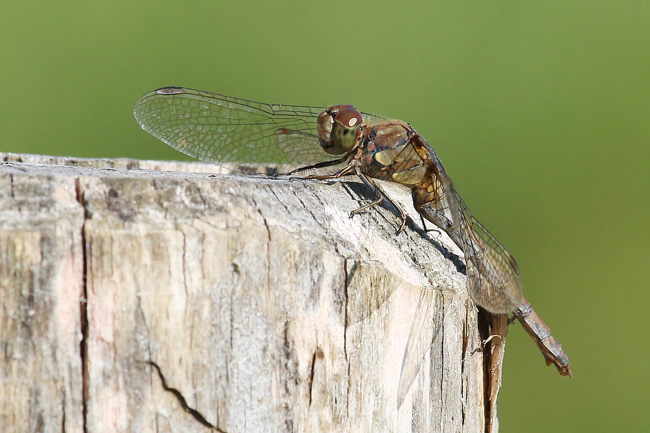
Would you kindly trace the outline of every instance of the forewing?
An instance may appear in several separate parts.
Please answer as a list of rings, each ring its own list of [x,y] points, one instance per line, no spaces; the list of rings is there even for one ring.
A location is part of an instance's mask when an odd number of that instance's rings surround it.
[[[222,163],[267,163],[308,165],[332,158],[321,149],[316,133],[317,117],[324,108],[268,104],[185,88],[169,87],[151,92],[143,96],[135,105],[134,114],[143,129],[177,150],[201,160]]]

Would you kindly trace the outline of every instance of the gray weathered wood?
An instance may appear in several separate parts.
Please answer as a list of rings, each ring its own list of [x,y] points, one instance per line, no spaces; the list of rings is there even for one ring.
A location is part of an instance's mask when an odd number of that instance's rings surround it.
[[[368,191],[356,181],[330,182],[202,174],[220,170],[211,164],[120,160],[89,160],[28,155],[0,155],[0,242],[0,344],[0,423],[2,431],[129,432],[319,432],[496,431],[496,392],[500,383],[500,358],[490,360],[490,350],[482,350],[477,309],[468,298],[463,274],[457,270],[459,251],[443,233],[422,231],[406,190],[386,184],[387,192],[404,206],[412,219],[404,233],[394,235],[400,221],[388,207],[378,207],[350,218],[349,212],[368,202]],[[405,345],[421,290],[430,291],[437,304],[432,312],[438,332],[404,404],[397,410],[397,387]]]

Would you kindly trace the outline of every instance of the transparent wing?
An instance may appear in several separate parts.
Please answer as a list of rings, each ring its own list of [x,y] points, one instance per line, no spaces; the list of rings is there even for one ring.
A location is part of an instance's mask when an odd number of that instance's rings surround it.
[[[191,89],[176,87],[168,87],[153,91],[143,96],[135,105],[134,114],[143,129],[177,150],[201,160],[223,163],[259,163],[298,164],[307,165],[333,158],[321,149],[316,133],[317,117],[324,108],[267,104]]]
[[[434,327],[433,314],[436,307],[435,303],[436,299],[435,292],[429,288],[421,288],[419,301],[408,338],[402,364],[398,388],[397,401],[397,408],[400,408],[408,392],[418,373],[426,353],[429,349],[437,331]]]
[[[420,135],[413,137],[412,143],[419,156],[428,160],[428,166],[432,168],[432,178],[431,187],[424,192],[414,191],[414,204],[423,217],[432,222],[447,233],[450,237],[463,251],[466,263],[469,295],[474,302],[492,313],[509,314],[519,307],[524,300],[521,290],[522,286],[518,267],[515,260],[484,226],[472,215],[467,206],[455,190],[452,182],[434,151]],[[428,320],[434,307],[434,298],[421,295],[405,351],[398,389],[398,408],[406,396],[418,372],[425,354],[436,331]]]
[[[522,293],[522,284],[518,266],[514,258],[480,222],[472,216],[466,205],[456,192],[456,198],[461,212],[460,231],[459,235],[463,252],[465,257],[469,291],[470,296],[474,302],[492,313],[501,314],[509,314],[521,305],[524,300]]]
[[[467,206],[455,190],[452,182],[434,151],[422,137],[417,137],[417,142],[413,145],[423,150],[430,162],[435,179],[433,183],[437,187],[432,189],[431,196],[420,198],[427,205],[419,210],[423,216],[443,229],[462,250],[465,258],[470,296],[474,302],[492,313],[501,314],[511,314],[523,301],[521,278],[516,261],[486,228],[472,215]]]

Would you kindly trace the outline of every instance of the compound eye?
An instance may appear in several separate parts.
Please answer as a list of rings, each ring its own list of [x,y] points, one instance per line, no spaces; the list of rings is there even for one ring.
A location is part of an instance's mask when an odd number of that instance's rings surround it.
[[[350,105],[344,106],[339,106],[341,109],[336,113],[335,117],[335,121],[342,125],[343,127],[348,128],[354,128],[359,126],[362,121],[362,117],[359,111],[357,111],[354,107]]]
[[[333,106],[321,113],[318,118],[317,127],[319,141],[323,149],[329,154],[338,155],[349,152],[357,146],[360,138],[363,119],[360,112],[352,105],[341,105]]]

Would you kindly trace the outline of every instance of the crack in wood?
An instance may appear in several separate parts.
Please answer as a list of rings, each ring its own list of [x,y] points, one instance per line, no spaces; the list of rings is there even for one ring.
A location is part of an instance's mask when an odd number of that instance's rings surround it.
[[[80,312],[81,338],[79,345],[81,364],[82,400],[82,428],[85,433],[87,429],[89,388],[88,377],[88,332],[89,332],[87,311],[88,293],[87,289],[88,269],[88,255],[85,228],[86,222],[90,217],[80,182],[79,178],[76,178],[74,183],[75,187],[76,200],[81,205],[84,210],[84,221],[81,226],[81,233],[82,269],[82,298],[79,303]]]
[[[311,407],[313,400],[313,385],[315,372],[316,352],[316,350],[313,354],[312,358],[310,371],[309,388],[309,407]]]
[[[211,429],[221,433],[226,433],[226,432],[213,425],[199,412],[195,409],[190,407],[187,403],[181,392],[174,388],[168,386],[165,379],[163,374],[160,368],[157,364],[152,361],[147,361],[146,363],[153,367],[157,372],[162,384],[163,389],[168,392],[172,393],[177,399],[181,405],[184,410],[195,418],[199,422],[205,426]]]

